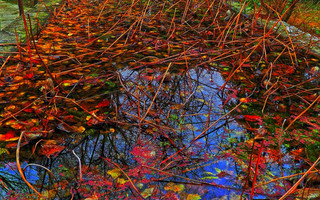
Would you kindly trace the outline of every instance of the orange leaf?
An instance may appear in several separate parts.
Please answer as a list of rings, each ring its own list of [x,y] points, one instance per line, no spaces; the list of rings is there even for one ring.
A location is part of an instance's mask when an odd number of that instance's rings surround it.
[[[56,145],[54,140],[49,140],[44,144],[43,144],[41,149],[40,150],[40,154],[43,155],[47,156],[49,158],[51,156],[55,156],[59,154],[64,148],[65,150],[65,147],[57,145]]]

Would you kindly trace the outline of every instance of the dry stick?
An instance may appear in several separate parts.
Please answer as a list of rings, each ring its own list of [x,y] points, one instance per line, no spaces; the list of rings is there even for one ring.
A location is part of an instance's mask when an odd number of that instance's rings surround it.
[[[177,1],[177,2],[173,4],[167,9],[166,9],[165,13],[166,12],[178,4],[182,1],[184,0],[181,0]]]
[[[54,18],[55,16],[55,18],[60,15],[60,14],[63,10],[66,5],[66,2],[64,2],[60,7],[59,11],[55,14]]]
[[[286,128],[284,131],[285,132],[291,127],[294,122],[298,119],[312,107],[316,102],[320,100],[320,94],[307,108],[296,117],[295,118]]]
[[[25,131],[22,131],[19,138],[16,151],[16,160],[17,168],[21,177],[26,184],[35,192],[36,192],[38,196],[42,196],[26,179],[24,174],[21,168],[19,157],[20,149],[21,140],[23,136]]]
[[[240,106],[243,103],[241,102],[238,104],[228,112],[222,116],[214,122],[207,128],[204,130],[196,137],[187,145],[182,148],[178,151],[166,159],[161,162],[160,164],[163,164],[164,163],[181,152],[182,151],[187,148],[193,143],[197,140],[204,134],[212,127],[217,124],[220,120],[227,116]]]
[[[109,30],[98,37],[94,39],[89,42],[88,42],[86,46],[89,46],[90,45],[97,40],[98,40],[102,37],[110,33],[116,25],[119,25],[117,24],[121,22],[119,21],[123,18],[120,19],[115,23],[114,24]]]
[[[166,62],[177,61],[178,58],[175,57],[182,57],[183,54],[184,53],[177,53],[177,54],[170,56],[169,57],[160,59],[154,62],[142,62],[143,65],[132,68],[133,69],[137,69],[147,66],[145,65],[149,65],[162,64]],[[220,54],[215,57],[203,62],[196,65],[196,67],[201,66],[207,63],[213,62],[225,59],[229,57],[235,56],[236,55],[242,53],[242,52],[231,54],[229,54],[238,49],[240,49],[240,46],[239,48],[235,48],[228,51]],[[199,54],[189,54],[189,56],[194,56]],[[141,50],[143,51],[138,51],[140,52],[147,51],[145,50]],[[201,55],[203,54],[207,54],[205,53],[201,53]],[[173,59],[176,58],[175,60]],[[194,46],[193,44],[192,46]],[[182,59],[184,58],[180,58]],[[228,56],[225,56],[226,55]],[[225,57],[222,57],[223,56]]]
[[[112,164],[116,167],[126,176],[133,188],[138,194],[141,198],[145,199],[142,195],[138,188],[135,186],[132,180],[128,175],[126,172],[124,172],[122,168],[116,163],[115,163],[112,161],[110,159],[101,157],[102,159],[107,161],[108,162]]]
[[[25,169],[29,166],[35,166],[40,167],[46,170],[47,171],[57,180],[56,178],[50,169],[48,169],[48,168],[38,164],[32,163],[28,164],[25,168]]]
[[[290,34],[289,34],[287,29],[283,23],[283,22],[281,19],[280,22],[284,29],[287,35],[293,50],[293,53],[296,61],[297,63],[297,57],[296,55],[294,46],[292,40],[290,36]],[[286,14],[293,4],[285,11],[285,12],[280,18],[279,13],[270,6],[268,4],[267,6],[274,11],[277,15],[279,19],[281,18]]]
[[[313,93],[309,93],[309,92],[320,90],[320,88],[314,88],[312,89],[306,90],[297,92],[293,94],[289,94],[289,93],[285,96],[281,96],[284,98],[289,98],[293,96],[297,96],[299,98],[304,102],[309,105],[311,104],[306,100],[306,99],[299,95],[299,94],[304,93],[311,94]]]
[[[240,200],[242,200],[242,198],[246,188],[249,181],[250,176],[251,172],[252,161],[253,157],[253,152],[256,140],[254,140],[252,146],[252,150],[251,148],[252,153],[251,153],[248,167],[248,171],[247,178],[246,177],[245,182],[243,186],[242,191],[240,195]]]
[[[51,171],[51,170],[46,167],[43,166],[38,164],[32,163],[30,164],[28,164],[25,168],[25,169],[29,166],[35,166],[45,169],[48,173],[49,171],[49,173],[56,181],[57,182],[59,181],[57,179]],[[57,192],[56,194],[58,195],[59,199],[61,199],[61,197]]]
[[[0,123],[1,124],[5,121],[13,117],[23,111],[31,106],[37,101],[41,98],[45,96],[47,94],[45,94],[41,96],[36,99],[28,105],[23,108],[15,113],[10,115],[10,116],[7,117],[1,120]]]
[[[105,7],[109,0],[105,0],[101,10],[99,14],[97,19],[96,20],[96,24],[98,22]]]
[[[7,190],[9,191],[9,189],[1,179],[0,178],[0,182],[3,187]]]
[[[186,16],[190,5],[190,0],[187,0],[184,10],[183,17],[182,15],[181,23],[184,23],[185,21]]]
[[[139,90],[137,85],[136,87],[136,93],[137,93],[136,95],[137,99],[138,113],[139,127],[139,131],[138,144],[141,144],[141,130],[142,132],[141,125],[141,116],[140,107],[140,103]]]
[[[210,6],[210,4],[209,0],[207,0],[207,4],[208,8],[204,16],[205,16],[209,9],[210,11],[210,15],[213,16],[213,13],[211,9],[212,6],[215,1],[216,0],[213,0],[212,4]]]
[[[80,183],[83,179],[82,178],[82,169],[81,160],[78,156],[74,151],[73,149],[72,152],[78,160],[79,164],[79,169]]]
[[[169,130],[167,131],[171,131],[175,133],[176,133],[176,130],[167,126],[163,126],[163,125],[156,124],[153,122],[149,120],[144,119],[146,120],[143,121],[146,123],[141,123],[141,125],[150,125],[154,127],[165,129]],[[139,126],[139,124],[130,124],[122,122],[118,122],[115,120],[109,120],[110,122],[122,124],[134,126]],[[129,116],[134,117],[138,119],[140,118],[137,116],[124,111],[122,111],[124,115],[125,114]]]
[[[186,168],[188,169],[181,171],[183,172],[178,172],[174,175],[186,173],[192,171],[202,168],[212,165],[214,163],[216,163],[216,161],[211,161],[211,162],[201,165],[202,164],[198,163],[193,167],[194,166],[190,166],[193,168]],[[159,181],[172,177],[172,175],[168,175],[167,173],[167,176],[156,179],[156,181]],[[218,146],[216,147],[223,151],[221,148],[221,147]]]
[[[282,156],[282,148],[281,150],[282,142],[283,128],[286,121],[286,119],[284,119],[282,124],[280,133],[277,139],[278,140],[279,156],[280,160],[279,158],[280,169],[281,167],[281,174],[283,178],[284,175],[283,163]],[[285,181],[286,180],[283,180],[283,184],[285,189],[287,189],[287,185]]]
[[[239,22],[241,14],[246,5],[246,3],[244,3],[241,8],[241,9],[237,15],[233,20],[231,17],[227,24],[225,28],[222,32],[218,37],[219,38],[221,36],[220,42],[219,42],[218,46],[222,46],[219,44],[223,43],[224,45],[226,40],[228,36],[228,35],[232,28],[231,24],[232,25],[234,22],[237,25]],[[225,35],[224,40],[222,37],[224,36],[222,36],[225,32],[227,29],[227,33]],[[234,31],[234,35],[235,33],[237,31]]]
[[[215,62],[221,60],[223,60],[227,58],[232,57],[236,55],[243,53],[240,50],[238,53],[234,53],[232,52],[241,48],[239,47],[240,48],[235,48],[233,49],[220,54],[215,57],[212,58],[208,60],[203,62],[196,65],[198,67],[208,63]],[[249,48],[248,50],[250,50]]]
[[[253,181],[252,185],[251,196],[251,200],[253,200],[254,193],[256,180],[257,178],[258,171],[261,157],[263,147],[264,141],[264,139],[262,139],[261,148],[260,146],[259,152],[258,159],[256,163],[256,167]]]
[[[149,8],[150,6],[151,8],[150,3],[151,0],[147,0],[149,1],[147,2],[145,7],[144,8],[142,12],[142,16],[139,18],[142,18],[140,26],[142,26],[143,22],[143,19],[146,15],[147,11]]]
[[[261,112],[264,113],[264,110],[265,108],[270,95],[277,91],[280,87],[281,86],[278,87],[269,93],[268,94],[266,98]],[[275,83],[269,90],[273,88],[277,83]]]
[[[226,85],[234,75],[243,65],[250,57],[255,51],[258,47],[263,41],[264,39],[272,33],[272,31],[281,20],[284,16],[285,12],[273,25],[268,32],[264,35],[262,37],[258,43],[254,48],[249,54],[240,64],[227,78],[224,83],[219,90],[220,91],[224,88],[225,88]]]
[[[0,51],[0,53],[5,54],[19,54],[19,52],[15,52],[7,51]]]
[[[236,36],[236,34],[237,30],[236,30],[239,23],[240,18],[241,14],[249,2],[248,0],[247,2],[242,5],[241,9],[236,17],[236,20],[235,25],[236,25],[234,29],[235,29],[234,33],[233,34],[233,40]]]
[[[100,64],[105,62],[107,61],[101,61],[88,65],[84,66],[75,68],[68,70],[57,73],[55,75],[59,76],[60,75],[64,75],[74,71],[76,71],[80,69],[84,69],[90,67]]]
[[[163,82],[172,64],[173,63],[170,63],[167,68],[167,69],[164,74],[157,90],[153,98],[151,103],[143,117],[141,118],[141,122],[144,121],[144,120],[148,114],[151,109],[152,105],[153,105],[156,98],[161,88]]]
[[[19,52],[19,57],[21,61],[22,59],[21,52],[21,48],[18,36],[16,29],[15,30],[15,35],[17,43],[17,45]]]
[[[278,200],[283,200],[292,193],[294,192],[294,191],[299,185],[308,174],[310,174],[312,169],[315,168],[316,164],[320,161],[320,155],[318,158],[313,164],[304,174],[289,190]]]
[[[142,167],[148,168],[155,171],[168,175],[171,177],[173,176],[176,177],[187,180],[188,181],[189,181],[202,184],[207,185],[215,186],[218,187],[225,188],[224,186],[220,186],[214,183],[210,183],[198,180],[192,179],[182,176],[167,172],[163,170],[162,170],[152,167],[146,165],[142,165]]]
[[[41,5],[44,5],[47,11],[50,15],[50,16],[55,17],[52,13],[51,11],[48,7],[44,1],[43,0]]]
[[[296,87],[297,87],[304,84],[314,80],[317,79],[319,79],[320,78],[320,74],[316,76],[307,80],[292,86],[289,88],[287,89],[290,89]]]
[[[22,14],[24,25],[26,36],[27,41],[28,53],[30,61],[30,66],[31,72],[33,71],[32,64],[33,64],[32,59],[31,50],[30,41],[30,37],[28,28],[26,19],[24,13]]]
[[[145,165],[142,165],[142,167],[148,168],[155,171],[165,174],[171,177],[173,176],[176,177],[192,182],[195,184],[203,185],[207,185],[216,187],[221,188],[233,190],[235,190],[239,191],[239,188],[235,188],[226,186],[220,185],[214,183],[210,183],[198,180],[192,179],[178,175],[173,174],[162,170],[160,170],[156,168]],[[263,195],[270,196],[274,197],[274,196],[267,194],[262,194]],[[262,193],[255,193],[257,194],[261,194]]]
[[[208,1],[207,0],[208,5],[208,9],[206,11],[199,24],[198,23],[198,27],[199,29],[204,20],[208,12],[210,11],[211,16],[213,17],[212,10],[211,12],[211,7],[214,5],[215,1],[216,0],[213,0],[213,1],[210,6]],[[216,19],[212,20],[215,21],[215,20]],[[217,12],[218,14],[218,11]]]
[[[50,66],[61,63],[62,62],[74,59],[77,59],[79,57],[81,60],[81,57],[92,54],[94,54],[97,52],[93,51],[91,52],[82,54],[73,56],[71,57],[68,55],[60,55],[62,58],[62,56],[69,57],[49,64],[46,66]],[[47,57],[52,57],[50,56],[49,56]],[[77,63],[76,61],[75,63]]]
[[[2,65],[0,69],[0,77],[2,72],[2,71],[4,67],[10,58],[12,56],[8,56],[5,61]]]
[[[174,22],[176,13],[176,9],[175,9],[171,22],[170,26],[167,33],[167,37],[168,35],[169,37],[169,33],[172,27],[172,24],[175,28],[175,23]],[[170,37],[167,38],[169,39]],[[171,33],[171,35],[172,35],[172,34]]]
[[[90,17],[89,15],[87,22],[88,20],[88,26],[87,30],[88,34],[88,41],[90,41]]]
[[[304,172],[300,173],[299,173],[291,175],[281,177],[277,178],[274,179],[260,184],[258,185],[256,186],[258,187],[262,187],[260,186],[266,185],[270,183],[277,182],[275,181],[283,180],[289,178],[295,177],[298,176],[303,175],[306,173]],[[315,171],[310,171],[309,174],[311,174],[320,172],[320,170],[313,170]]]
[[[28,15],[30,27],[30,33],[32,38],[33,44],[34,42],[34,47],[36,51],[37,55],[39,58],[42,64],[45,66],[46,70],[50,77],[52,79],[62,92],[63,93],[65,94],[66,92],[58,82],[51,72],[49,68],[45,63],[40,55],[40,54],[38,50],[37,45],[36,46],[34,35],[32,31],[31,22],[30,16]],[[31,57],[30,58],[31,60]]]
[[[140,21],[136,21],[134,22],[133,22],[131,26],[123,33],[110,45],[106,48],[100,56],[101,56],[106,53],[107,49],[108,50],[115,44],[128,32],[132,29],[135,24],[139,22]]]
[[[57,96],[54,98],[59,98],[67,100],[78,106],[84,111],[93,117],[100,122],[104,122],[104,120],[100,118],[93,112],[92,113],[90,112],[78,103],[72,99],[67,98],[62,96]]]
[[[124,84],[121,78],[121,74],[118,72],[117,71],[118,78],[121,85],[126,92],[137,99],[138,99],[138,97],[132,93],[130,91]]]
[[[228,34],[230,31],[232,27],[231,25],[233,24],[236,19],[237,18],[230,18],[230,19],[227,23],[226,25],[217,38],[218,41],[219,39],[218,47],[220,47],[222,42],[225,42],[226,38],[227,40]],[[223,38],[224,36],[225,34],[225,38]],[[226,34],[224,33],[227,32]]]
[[[76,128],[75,128],[71,126],[67,123],[55,116],[51,114],[51,110],[49,114],[48,115],[48,116],[52,116],[53,117],[58,121],[60,122],[71,130],[74,130],[72,131],[77,132]]]
[[[86,46],[90,45],[97,40],[104,36],[108,34],[112,31],[114,27],[120,23],[124,15],[128,13],[130,9],[128,10],[123,14],[122,15],[119,20],[115,23],[113,25],[109,30],[98,37],[90,41]],[[136,3],[133,5],[131,5],[131,7],[133,6],[139,2],[137,0],[137,3]]]
[[[258,20],[260,14],[262,10],[262,6],[261,4],[257,13],[256,10],[256,4],[254,1],[254,5],[255,13],[254,11],[255,15],[254,13],[254,19],[255,19],[253,23],[252,22],[251,34],[253,34],[254,28]]]
[[[206,123],[204,127],[206,129],[208,126],[211,120],[210,119],[212,108],[213,102],[212,104],[211,99],[213,99],[213,95],[212,95],[210,100],[207,102],[210,103],[209,108],[208,115]]]
[[[165,1],[163,4],[161,9],[159,10],[161,11],[159,11],[155,14],[153,18],[150,19],[153,20],[159,15],[158,19],[159,17],[161,19],[163,11],[164,8],[167,2]]]
[[[14,46],[18,44],[15,43],[3,43],[5,44],[0,44],[0,46]]]

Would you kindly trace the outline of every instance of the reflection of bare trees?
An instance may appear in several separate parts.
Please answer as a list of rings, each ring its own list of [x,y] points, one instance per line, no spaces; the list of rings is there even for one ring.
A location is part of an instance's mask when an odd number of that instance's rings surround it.
[[[38,164],[49,169],[51,173],[39,167],[34,166],[28,167],[26,173],[33,171],[38,178],[30,183],[37,186],[40,192],[45,191],[55,190],[55,197],[60,199],[72,197],[77,198],[82,198],[84,194],[89,194],[93,191],[99,192],[111,198],[126,193],[133,195],[139,195],[129,186],[122,186],[117,182],[127,179],[123,173],[119,173],[119,177],[112,178],[109,171],[117,168],[111,163],[116,163],[137,185],[151,177],[158,181],[147,183],[160,190],[170,181],[185,182],[200,176],[201,163],[206,163],[208,159],[205,154],[211,153],[221,132],[228,122],[224,121],[220,125],[208,130],[206,134],[193,144],[189,144],[200,132],[219,117],[221,113],[219,107],[221,103],[220,97],[214,97],[216,92],[214,86],[210,86],[210,74],[208,70],[170,71],[170,81],[163,79],[163,83],[158,77],[164,74],[160,67],[159,70],[149,74],[152,78],[146,80],[141,78],[143,71],[126,71],[127,75],[121,71],[120,76],[124,90],[111,93],[108,97],[116,113],[104,117],[107,119],[106,123],[101,123],[88,127],[84,135],[67,132],[62,128],[56,130],[56,138],[63,138],[63,143],[66,148],[55,157],[43,157]],[[82,171],[80,173],[79,162],[71,150],[75,150],[76,155],[80,158]],[[174,154],[178,155],[166,161],[164,161]],[[83,181],[79,180],[81,173]],[[209,78],[204,82],[203,77]],[[141,120],[146,113],[145,119]],[[143,167],[148,166],[153,168]]]

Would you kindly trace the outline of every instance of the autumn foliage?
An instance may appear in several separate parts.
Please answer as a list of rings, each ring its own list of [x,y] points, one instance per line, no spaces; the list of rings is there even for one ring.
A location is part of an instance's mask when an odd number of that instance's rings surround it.
[[[315,166],[320,148],[318,133],[320,126],[318,101],[319,71],[316,67],[319,60],[298,47],[289,38],[281,38],[241,15],[228,14],[229,6],[222,1],[199,0],[195,1],[108,0],[102,1],[66,1],[53,11],[48,23],[39,34],[29,32],[29,43],[24,43],[17,39],[17,51],[1,59],[0,95],[1,101],[0,121],[1,125],[0,144],[0,175],[1,195],[9,199],[168,199],[251,199],[258,198],[275,199],[319,194],[312,189],[317,185],[317,178],[299,183],[299,187],[293,188],[300,176],[317,172]]]

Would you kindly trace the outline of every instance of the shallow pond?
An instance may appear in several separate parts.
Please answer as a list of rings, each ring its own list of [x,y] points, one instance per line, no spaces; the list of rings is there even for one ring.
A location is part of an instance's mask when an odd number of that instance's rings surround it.
[[[213,15],[205,17],[210,12],[205,6],[206,2],[194,2],[188,24],[171,18],[183,17],[184,3],[151,4],[150,9],[142,10],[146,17],[144,22],[132,22],[132,17],[141,15],[138,4],[135,11],[127,9],[130,2],[120,1],[103,4],[98,1],[82,1],[81,7],[75,3],[63,7],[63,11],[51,21],[37,40],[37,48],[14,56],[9,59],[2,58],[0,108],[1,126],[0,165],[1,195],[14,199],[25,199],[36,198],[38,193],[48,199],[232,199],[248,198],[259,199],[279,199],[317,159],[320,146],[318,135],[319,123],[319,60],[298,50],[296,55],[275,36],[261,39],[263,28],[256,28],[251,36],[243,36],[245,28],[239,32],[225,25],[225,12],[218,13],[216,19],[221,26],[211,24]],[[310,193],[316,197],[317,176],[301,183],[295,194],[297,198]],[[226,7],[219,3],[219,9],[226,11]],[[242,26],[251,25],[244,18]],[[157,19],[159,12],[162,16],[166,21]],[[118,19],[119,26],[114,25]]]

